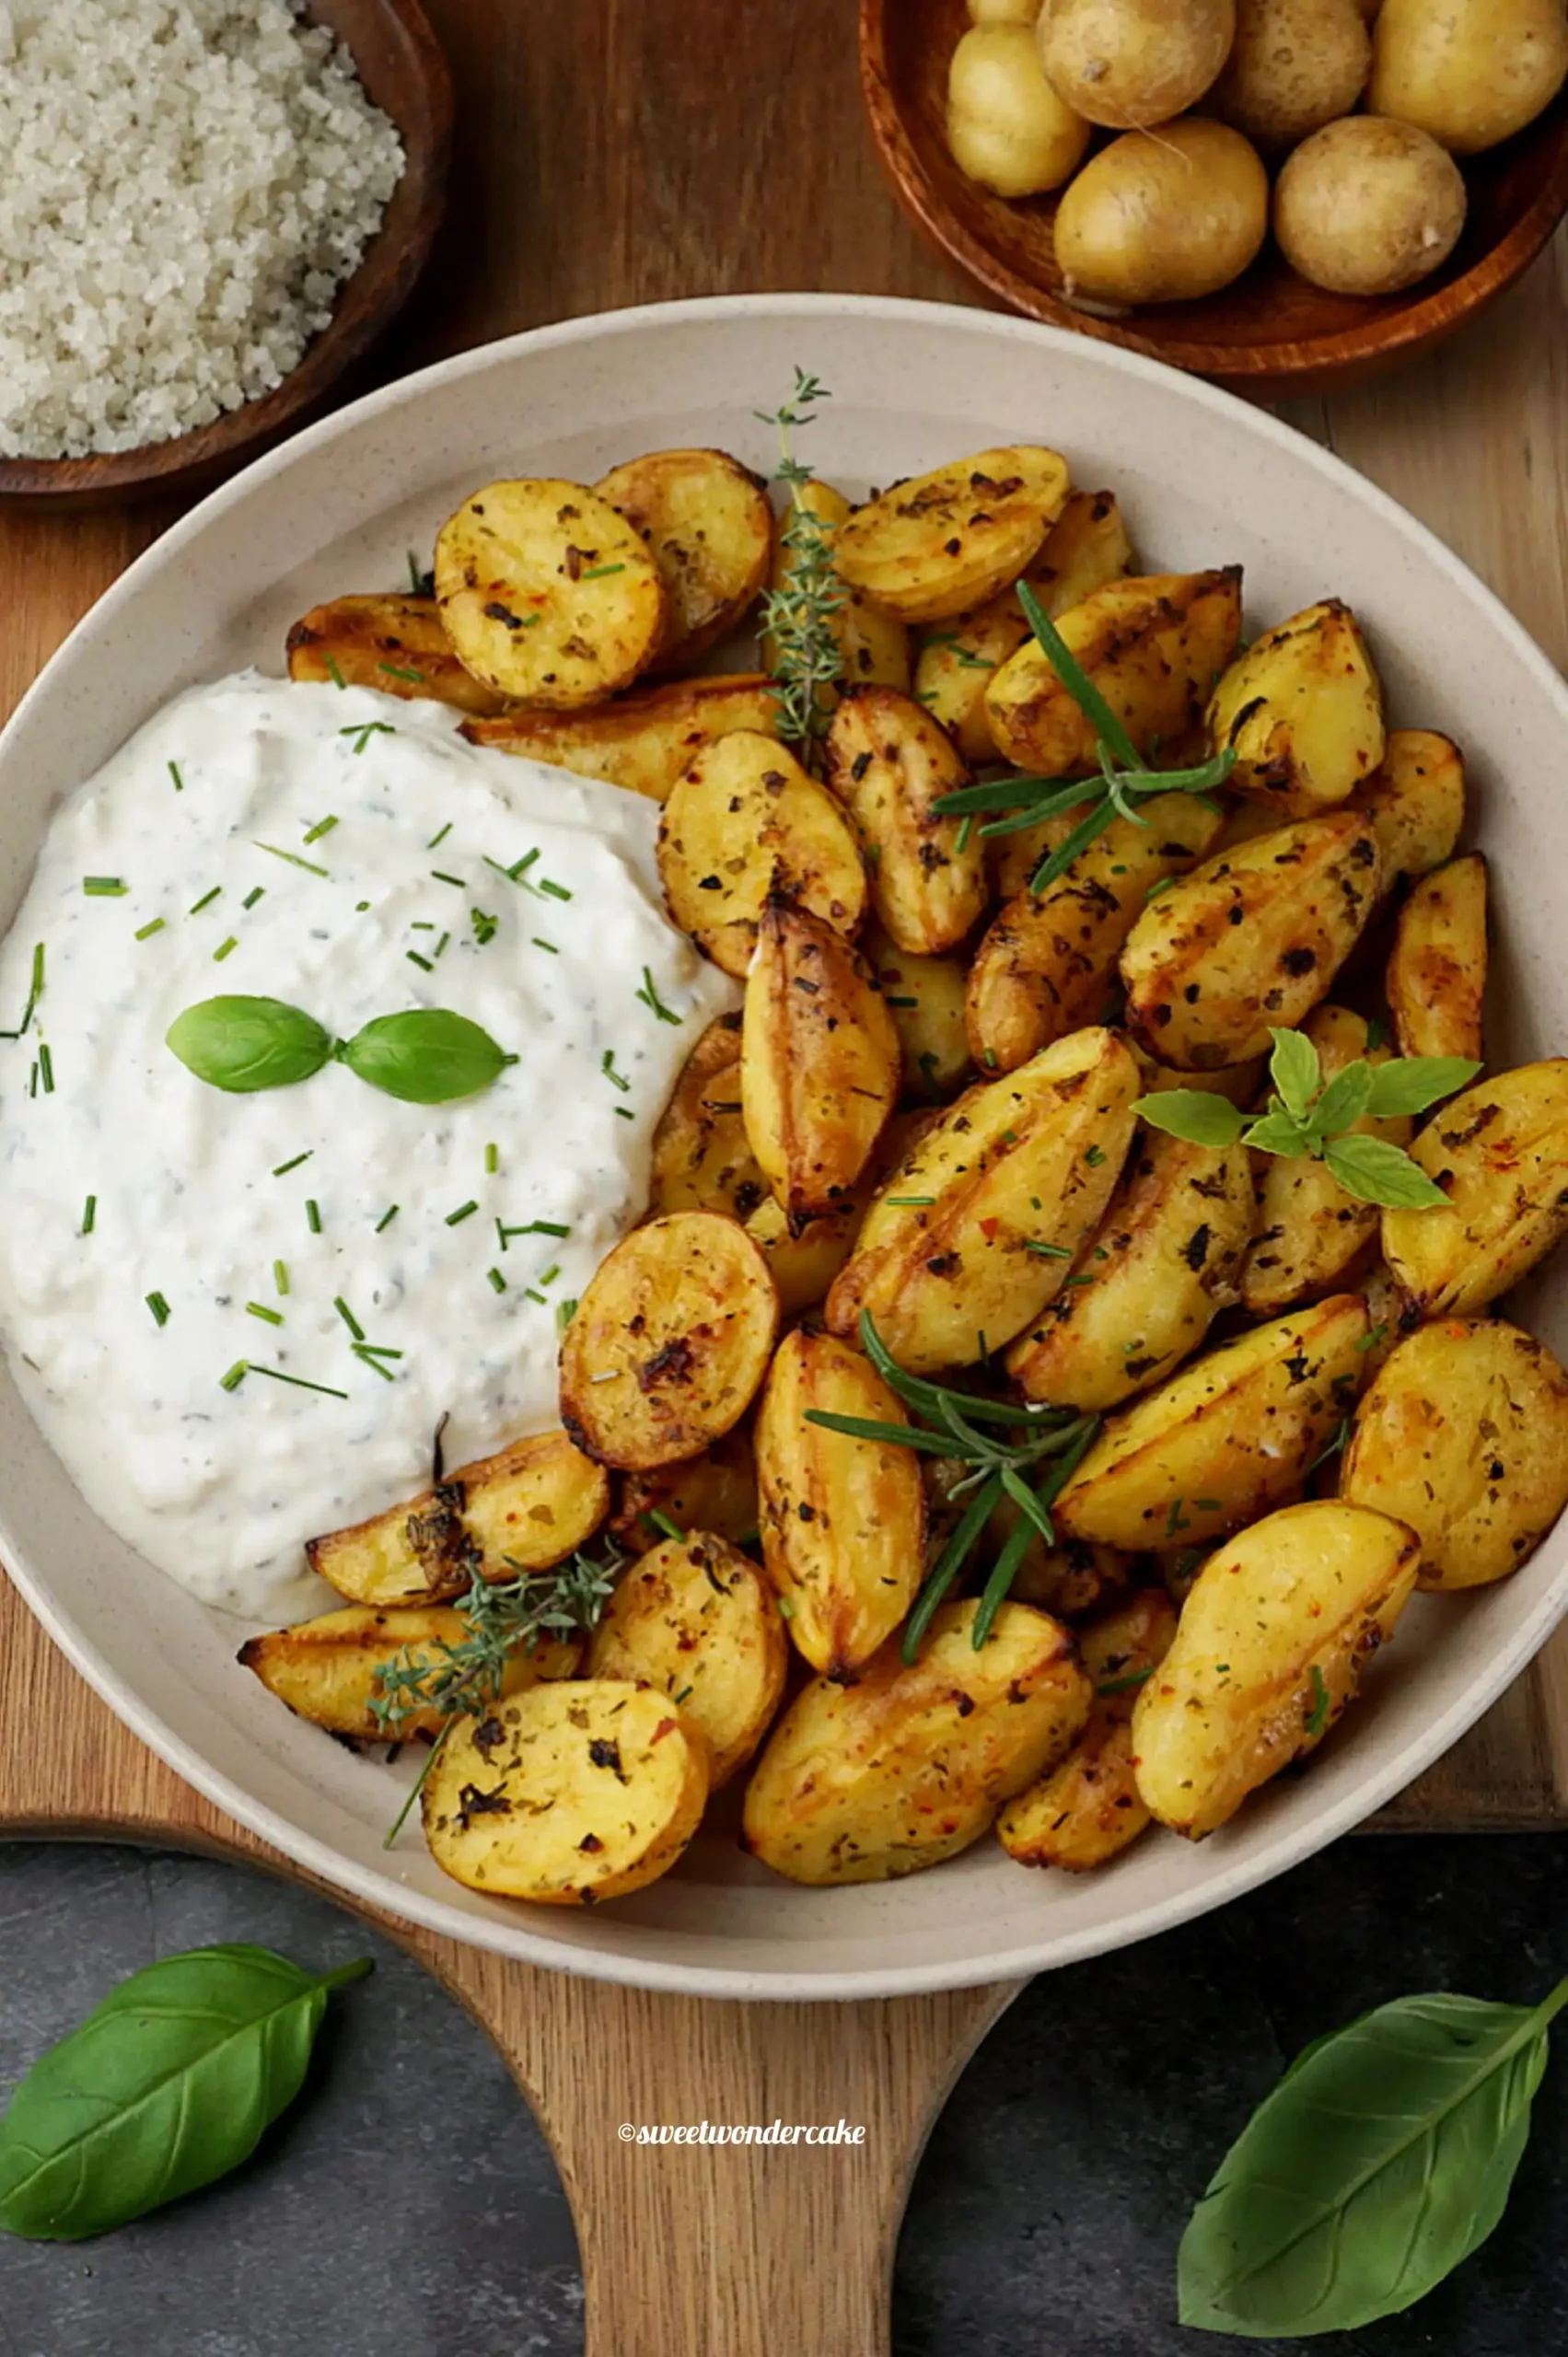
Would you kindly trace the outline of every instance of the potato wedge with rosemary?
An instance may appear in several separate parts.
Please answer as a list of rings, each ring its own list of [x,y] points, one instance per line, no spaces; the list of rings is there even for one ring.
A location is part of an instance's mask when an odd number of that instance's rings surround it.
[[[1264,803],[1284,817],[1309,817],[1344,802],[1382,763],[1387,744],[1381,688],[1355,616],[1340,599],[1328,598],[1261,634],[1224,672],[1208,704],[1207,724],[1215,751],[1231,750],[1237,756],[1226,783],[1232,790]]]
[[[628,1550],[643,1554],[670,1536],[699,1530],[738,1547],[755,1541],[759,1528],[759,1509],[754,1455],[749,1432],[738,1427],[698,1456],[677,1465],[622,1477],[618,1505],[608,1527]]]
[[[1312,1751],[1358,1692],[1364,1663],[1391,1636],[1414,1586],[1420,1552],[1417,1538],[1403,1524],[1358,1505],[1318,1501],[1281,1509],[1230,1540],[1205,1562],[1182,1608],[1176,1637],[1156,1673],[1138,1689],[1132,1727],[1137,1791],[1156,1819],[1190,1839],[1199,1840],[1232,1817],[1248,1795],[1289,1764]]]
[[[408,700],[436,700],[479,717],[503,711],[506,698],[468,671],[452,647],[434,598],[414,594],[344,595],[312,609],[290,628],[286,643],[287,669],[291,679],[366,687]]]
[[[1083,1872],[1104,1864],[1128,1847],[1152,1820],[1138,1789],[1132,1761],[1132,1718],[1137,1694],[1167,1655],[1177,1632],[1177,1613],[1165,1589],[1142,1589],[1077,1634],[1080,1655],[1096,1693],[1088,1721],[1070,1752],[1048,1775],[1004,1805],[995,1825],[1003,1848],[1019,1864]]]
[[[762,1253],[778,1292],[782,1319],[787,1322],[820,1306],[853,1249],[869,1191],[863,1183],[844,1206],[796,1226],[771,1191],[746,1222],[747,1232]]]
[[[1272,1028],[1296,1028],[1328,993],[1376,905],[1381,877],[1378,841],[1369,819],[1354,812],[1338,812],[1289,825],[1212,858],[1148,903],[1127,939],[1120,959],[1130,1026],[1149,1052],[1167,1065],[1199,1071],[1230,1065],[1268,1051]]]
[[[557,709],[595,703],[627,685],[645,668],[662,644],[668,603],[655,559],[633,525],[606,500],[586,486],[549,478],[494,482],[472,494],[441,528],[436,542],[435,589],[444,625],[461,663],[482,683],[508,697]]]
[[[459,1467],[418,1495],[359,1524],[306,1542],[310,1567],[352,1602],[376,1607],[434,1602],[461,1594],[476,1575],[499,1583],[559,1562],[587,1541],[610,1511],[609,1483],[601,1469],[583,1455],[563,1431],[527,1436],[489,1457]]]
[[[720,1212],[743,1222],[768,1196],[768,1184],[749,1148],[741,1114],[739,1088],[741,1027],[738,1013],[718,1016],[704,1031],[685,1065],[653,1137],[648,1212],[653,1215],[692,1209]]]
[[[1008,1593],[1013,1601],[1029,1604],[1061,1620],[1075,1622],[1117,1602],[1132,1585],[1133,1559],[1115,1550],[1093,1546],[1079,1540],[1063,1539],[1049,1549],[1037,1529],[1028,1541]],[[1021,1510],[1005,1496],[987,1523],[986,1540],[993,1561],[1013,1534]]]
[[[294,1713],[342,1737],[361,1741],[387,1740],[389,1730],[372,1707],[382,1692],[379,1671],[395,1656],[436,1669],[470,1635],[469,1623],[452,1605],[381,1608],[351,1605],[246,1641],[236,1658]],[[579,1645],[553,1641],[540,1643],[531,1655],[520,1647],[506,1657],[502,1694],[517,1693],[542,1678],[574,1676],[581,1651]],[[396,1740],[439,1736],[446,1713],[431,1706],[400,1717],[395,1729]]]
[[[1214,679],[1233,656],[1240,631],[1240,567],[1227,567],[1197,574],[1131,576],[1109,582],[1056,619],[1060,636],[1144,755],[1184,745],[1201,718]],[[993,675],[984,695],[989,726],[997,753],[1018,767],[1053,778],[1092,774],[1098,770],[1095,727],[1059,677],[1049,656],[1031,638]]]
[[[1052,449],[1021,446],[990,449],[900,483],[855,510],[838,528],[834,541],[835,566],[846,583],[905,623],[929,623],[950,618],[994,595],[1025,573],[1065,505],[1069,490],[1067,463]]]
[[[762,1383],[777,1334],[778,1301],[764,1259],[739,1225],[717,1213],[692,1211],[665,1215],[633,1230],[599,1265],[566,1329],[561,1351],[562,1420],[580,1448],[598,1462],[639,1473],[694,1458],[738,1424]]]
[[[1448,1197],[1446,1208],[1385,1210],[1382,1220],[1383,1256],[1402,1293],[1421,1316],[1473,1316],[1523,1278],[1568,1231],[1568,1059],[1555,1058],[1522,1066],[1475,1084],[1433,1114],[1409,1148],[1411,1157]]]
[[[1417,882],[1400,912],[1386,977],[1387,995],[1400,1054],[1411,1057],[1455,1057],[1482,1061],[1482,1015],[1488,971],[1488,873],[1485,856],[1474,852],[1432,872]]]
[[[762,674],[712,675],[633,691],[587,711],[554,713],[538,708],[514,710],[494,720],[470,722],[461,732],[472,742],[607,782],[662,803],[703,750],[738,729],[777,737],[781,712],[774,682]]]
[[[701,1732],[659,1689],[625,1680],[591,1678],[539,1683],[479,1717],[461,1720],[434,1759],[421,1795],[424,1833],[435,1862],[455,1880],[485,1895],[556,1905],[587,1905],[641,1889],[674,1865],[699,1825],[710,1788],[707,1745]]]
[[[621,1576],[590,1643],[588,1666],[590,1678],[645,1682],[670,1695],[705,1739],[709,1753],[710,1790],[717,1790],[753,1754],[775,1714],[784,1686],[789,1646],[774,1597],[754,1562],[714,1534],[698,1528],[683,1539],[664,1539]]]
[[[871,865],[870,895],[877,920],[897,946],[913,955],[935,956],[962,943],[984,912],[988,898],[983,842],[962,819],[936,815],[934,806],[941,797],[969,785],[969,773],[946,731],[912,698],[886,686],[849,686],[841,696],[826,736],[826,774],[829,786],[849,814]]]
[[[1008,1076],[969,1089],[923,1133],[868,1209],[854,1252],[828,1296],[828,1323],[837,1334],[854,1334],[863,1311],[870,1313],[887,1348],[903,1367],[920,1374],[977,1363],[1022,1330],[1058,1292],[1078,1249],[1102,1216],[1131,1141],[1140,1074],[1132,1051],[1108,1030],[1091,1028],[1070,1035]]]
[[[819,1673],[836,1678],[858,1670],[900,1624],[913,1600],[925,1569],[925,1499],[919,1456],[894,1442],[839,1433],[807,1420],[821,1411],[903,1429],[909,1421],[901,1402],[861,1353],[834,1336],[797,1330],[784,1338],[774,1357],[758,1415],[755,1436],[763,1558],[773,1588],[788,1608],[789,1633],[796,1648]]]
[[[999,1804],[1045,1772],[1074,1742],[1087,1717],[1093,1692],[1065,1629],[1026,1606],[1004,1602],[986,1643],[973,1646],[974,1600],[941,1608],[916,1663],[907,1666],[891,1639],[851,1684],[820,1678],[806,1687],[774,1730],[747,1789],[743,1822],[745,1845],[761,1862],[793,1882],[821,1887],[887,1880],[932,1866],[973,1844],[989,1828]]]
[[[861,960],[835,928],[803,911],[774,903],[763,912],[746,987],[741,1076],[745,1124],[751,1148],[784,1211],[796,1225],[834,1211],[851,1198],[899,1097],[902,1056],[891,1016]]]
[[[925,1103],[939,1103],[971,1074],[965,1019],[968,972],[962,958],[928,958],[901,951],[873,919],[859,946],[892,1017],[901,1045],[905,1089]]]
[[[1179,1371],[1160,1388],[1109,1415],[1099,1435],[1066,1484],[1053,1511],[1060,1532],[1128,1551],[1200,1547],[1265,1514],[1306,1476],[1353,1409],[1363,1369],[1357,1347],[1369,1329],[1362,1297],[1346,1294],[1256,1329]]]
[[[1351,807],[1369,816],[1379,841],[1382,889],[1388,894],[1402,877],[1418,878],[1452,858],[1462,829],[1467,804],[1463,761],[1452,740],[1435,732],[1420,729],[1395,729],[1388,734],[1382,765],[1354,794]]]
[[[688,667],[741,620],[767,580],[772,553],[773,518],[764,482],[732,457],[717,449],[680,448],[655,452],[621,464],[600,480],[596,492],[632,524],[650,550],[664,586],[666,604],[664,633],[650,668],[657,674]]]
[[[848,935],[858,930],[868,897],[865,869],[855,830],[833,795],[809,776],[789,751],[770,736],[738,730],[703,750],[671,790],[660,820],[657,858],[668,914],[721,970],[743,981],[749,970],[763,910],[775,894]]]

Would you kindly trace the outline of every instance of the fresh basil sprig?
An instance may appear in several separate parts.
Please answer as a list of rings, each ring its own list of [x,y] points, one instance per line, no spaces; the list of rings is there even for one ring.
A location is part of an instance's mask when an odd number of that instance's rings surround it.
[[[363,1081],[404,1101],[436,1105],[469,1097],[491,1086],[505,1067],[516,1062],[480,1025],[447,1009],[414,1009],[371,1020],[350,1039],[336,1041],[308,1012],[266,997],[225,996],[203,1001],[185,1010],[169,1028],[165,1043],[197,1078],[236,1094],[290,1086],[313,1076],[330,1060],[341,1061]]]
[[[1132,1108],[1149,1125],[1191,1143],[1220,1148],[1239,1143],[1280,1157],[1320,1159],[1343,1190],[1358,1200],[1391,1208],[1434,1208],[1446,1205],[1446,1196],[1403,1149],[1384,1139],[1351,1132],[1363,1117],[1383,1119],[1419,1114],[1468,1085],[1482,1070],[1480,1063],[1461,1058],[1396,1058],[1378,1064],[1355,1059],[1325,1083],[1317,1049],[1303,1033],[1274,1028],[1270,1070],[1273,1091],[1261,1116],[1249,1116],[1222,1097],[1203,1091],[1177,1089],[1143,1097]]]
[[[516,1062],[482,1028],[459,1014],[440,1009],[414,1009],[372,1020],[331,1052],[362,1080],[401,1100],[429,1105],[467,1097],[491,1086],[505,1067]]]
[[[1548,2060],[1548,2026],[1568,1998],[1567,1980],[1535,2009],[1440,1993],[1412,1996],[1385,2005],[1303,2051],[1228,2153],[1189,2223],[1178,2259],[1181,2324],[1237,2338],[1295,2338],[1354,2329],[1411,2306],[1472,2254],[1498,2225],[1529,2132],[1531,2102]]]
[[[108,2232],[223,2177],[249,2157],[263,2132],[298,2094],[330,1991],[372,1970],[368,1957],[314,1977],[283,1956],[260,1946],[226,1944],[164,1958],[122,1981],[75,2029],[38,2060],[17,2086],[0,2127],[0,2230],[36,2240],[74,2241]]]
[[[167,1034],[166,1044],[198,1079],[230,1093],[248,1093],[294,1085],[318,1073],[332,1054],[333,1037],[305,1011],[271,997],[225,994],[192,1005],[178,1016]]]

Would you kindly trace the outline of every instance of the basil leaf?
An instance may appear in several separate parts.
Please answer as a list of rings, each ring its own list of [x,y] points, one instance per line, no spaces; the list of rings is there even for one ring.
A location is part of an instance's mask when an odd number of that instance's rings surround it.
[[[1348,1063],[1327,1084],[1311,1114],[1312,1125],[1321,1137],[1333,1137],[1350,1130],[1367,1109],[1373,1088],[1373,1068],[1362,1058]]]
[[[157,1961],[122,1982],[74,2031],[38,2060],[17,2086],[0,2127],[0,2229],[32,2239],[71,2241],[109,2232],[227,2173],[250,2156],[262,2133],[297,2095],[330,1990],[372,1969],[365,1958],[317,1978],[265,1948],[233,1944],[199,1949]]]
[[[1309,1156],[1313,1151],[1313,1140],[1307,1130],[1288,1112],[1278,1107],[1247,1125],[1245,1136],[1248,1146],[1284,1157]]]
[[[1373,1068],[1373,1086],[1367,1109],[1379,1118],[1420,1113],[1468,1086],[1482,1071],[1481,1063],[1462,1058],[1442,1057],[1438,1058],[1396,1058]]]
[[[1311,1101],[1323,1084],[1319,1055],[1311,1040],[1300,1032],[1272,1028],[1270,1035],[1273,1044],[1270,1066],[1270,1079],[1287,1111],[1299,1118],[1305,1116]]]
[[[198,1079],[230,1093],[247,1093],[296,1084],[319,1072],[332,1053],[332,1037],[305,1011],[269,997],[232,995],[211,998],[185,1009],[166,1034],[166,1045]]]
[[[1202,1090],[1174,1089],[1142,1097],[1134,1104],[1132,1110],[1152,1127],[1192,1144],[1221,1148],[1235,1144],[1241,1135],[1245,1117],[1225,1097]]]
[[[1351,1135],[1330,1142],[1323,1149],[1323,1160],[1339,1184],[1356,1199],[1392,1208],[1445,1208],[1447,1197],[1401,1148],[1376,1137]]]
[[[333,1052],[360,1078],[398,1099],[423,1104],[443,1103],[471,1096],[491,1086],[504,1068],[517,1058],[507,1055],[483,1028],[462,1016],[445,1010],[412,1010],[372,1020]]]
[[[1566,1980],[1538,2009],[1517,2008],[1441,1993],[1403,1999],[1379,2008],[1300,2056],[1229,2152],[1188,2226],[1178,2260],[1181,2323],[1241,2338],[1302,2337],[1356,2328],[1411,2306],[1472,2253],[1499,2222],[1528,2133],[1530,2103],[1546,2064],[1548,2024],[1568,1997]]]

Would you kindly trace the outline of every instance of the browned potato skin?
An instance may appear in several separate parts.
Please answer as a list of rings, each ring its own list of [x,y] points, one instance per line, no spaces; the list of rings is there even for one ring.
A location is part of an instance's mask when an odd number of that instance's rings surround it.
[[[623,515],[651,549],[666,592],[667,614],[664,635],[649,670],[670,673],[691,663],[741,620],[767,580],[772,553],[773,520],[764,481],[723,450],[696,448],[654,452],[614,468],[595,488]]]
[[[662,803],[702,749],[733,731],[743,729],[776,737],[781,722],[774,682],[763,673],[711,676],[634,691],[583,712],[552,712],[541,708],[514,709],[494,719],[466,723],[461,733],[472,742],[610,783]]]
[[[1383,764],[1353,795],[1350,807],[1369,816],[1379,841],[1381,888],[1386,894],[1403,877],[1419,878],[1452,857],[1463,826],[1466,807],[1466,785],[1463,761],[1458,748],[1445,736],[1425,729],[1396,729],[1388,733]]]
[[[1377,835],[1366,819],[1349,811],[1325,817],[1299,821],[1215,856],[1148,905],[1128,936],[1121,960],[1130,1027],[1147,1051],[1166,1064],[1196,1071],[1225,1066],[1268,1051],[1271,1028],[1296,1028],[1327,993],[1374,909],[1381,878]]]
[[[741,1421],[762,1382],[777,1334],[779,1303],[762,1255],[739,1225],[720,1214],[698,1211],[669,1214],[633,1230],[599,1266],[567,1328],[561,1350],[562,1421],[581,1450],[600,1463],[641,1473],[699,1457]]]
[[[791,753],[769,735],[736,730],[703,750],[670,792],[660,823],[657,857],[668,912],[721,970],[740,981],[747,976],[763,910],[776,894],[849,935],[858,929],[868,896],[865,870],[854,828],[832,795],[809,776]]]
[[[1070,485],[1066,464],[1058,453],[1042,447],[1021,446],[989,449],[899,484],[854,511],[835,533],[835,566],[845,582],[905,623],[928,623],[950,618],[994,595],[1024,574],[1064,506]]]
[[[1075,1623],[1120,1600],[1132,1583],[1132,1559],[1116,1550],[1066,1538],[1049,1550],[1037,1531],[1024,1555],[1009,1593],[1012,1601],[1031,1605],[1059,1620]],[[1004,1500],[987,1526],[987,1539],[998,1553],[1016,1526],[1019,1509],[1009,1500]]]
[[[1457,1057],[1482,1061],[1482,1015],[1488,969],[1487,921],[1488,871],[1484,854],[1472,852],[1418,881],[1400,912],[1387,971],[1387,994],[1400,1053],[1409,1057]]]
[[[1046,1777],[1005,1805],[995,1825],[1003,1847],[1017,1863],[1082,1872],[1104,1864],[1128,1847],[1152,1820],[1139,1792],[1132,1763],[1132,1718],[1137,1693],[1169,1649],[1177,1630],[1177,1613],[1165,1589],[1144,1589],[1077,1634],[1084,1666],[1094,1683],[1096,1699],[1084,1731],[1065,1759]]]
[[[1231,789],[1267,804],[1282,815],[1309,817],[1342,803],[1380,766],[1386,748],[1382,691],[1356,618],[1342,600],[1323,599],[1261,635],[1228,668],[1211,698],[1206,721],[1216,751],[1231,749],[1237,757],[1226,782]]]
[[[1159,1063],[1140,1051],[1144,1094],[1157,1094],[1175,1089],[1191,1090],[1221,1096],[1243,1110],[1251,1109],[1259,1094],[1266,1062],[1262,1057],[1250,1058],[1237,1065],[1216,1067],[1203,1072],[1185,1073]]]
[[[842,683],[880,683],[907,691],[911,683],[911,657],[907,630],[900,620],[873,604],[862,592],[844,584],[843,600],[832,617],[831,627],[840,650]],[[852,515],[851,503],[832,486],[814,478],[795,493],[796,500],[826,527],[830,538]],[[776,590],[787,586],[795,557],[781,530],[777,538],[772,584]],[[772,671],[778,668],[778,647],[771,635],[763,635],[763,658]],[[821,709],[830,712],[837,700],[837,688],[823,687],[819,699]]]
[[[1001,1802],[1044,1772],[1082,1732],[1092,1693],[1065,1629],[1024,1605],[1004,1603],[988,1643],[976,1652],[971,1636],[975,1602],[943,1607],[916,1664],[906,1666],[891,1639],[851,1684],[819,1678],[807,1687],[773,1731],[747,1791],[743,1820],[745,1847],[777,1873],[804,1885],[822,1887],[889,1879],[936,1864],[981,1838]]]
[[[923,958],[900,950],[873,920],[859,945],[891,1016],[901,1045],[906,1092],[927,1103],[940,1102],[972,1074],[965,1019],[968,970],[962,958]]]
[[[755,1541],[759,1527],[759,1506],[753,1450],[749,1433],[738,1428],[715,1442],[699,1457],[671,1467],[623,1477],[618,1506],[609,1527],[617,1540],[633,1552],[645,1553],[668,1536],[652,1518],[656,1513],[683,1531],[703,1531],[737,1547]]]
[[[785,1337],[775,1354],[757,1420],[756,1445],[763,1558],[772,1587],[789,1607],[788,1633],[798,1650],[819,1673],[838,1678],[859,1669],[900,1624],[914,1598],[925,1568],[925,1502],[920,1463],[914,1450],[835,1433],[806,1421],[815,1410],[902,1426],[909,1422],[903,1405],[861,1353],[836,1337],[798,1330]]]
[[[837,1275],[851,1255],[869,1190],[863,1184],[843,1207],[796,1226],[771,1191],[746,1221],[747,1233],[763,1255],[778,1293],[782,1318],[788,1322],[823,1304]]]
[[[492,715],[505,710],[506,698],[469,673],[451,646],[434,597],[397,593],[343,596],[313,608],[289,629],[286,644],[287,669],[291,679],[335,684],[332,666],[343,685],[366,687],[407,700],[435,700],[477,716]]]
[[[768,1183],[747,1142],[740,1107],[740,1017],[737,1013],[720,1016],[708,1026],[690,1056],[654,1134],[650,1178],[649,1215],[691,1209],[715,1211],[744,1222],[768,1196]]]
[[[833,1212],[849,1199],[897,1102],[902,1075],[899,1037],[882,997],[849,944],[831,927],[806,911],[775,903],[763,911],[747,983],[743,1020],[741,1093],[747,1134],[755,1155],[785,1213],[796,1224]]]
[[[1392,1351],[1360,1405],[1341,1472],[1340,1496],[1406,1522],[1421,1539],[1421,1588],[1451,1592],[1493,1583],[1516,1570],[1529,1557],[1568,1503],[1568,1373],[1545,1346],[1508,1322],[1494,1320],[1434,1322],[1410,1334]]]
[[[337,1736],[357,1741],[386,1740],[388,1732],[371,1707],[381,1692],[379,1670],[400,1653],[438,1667],[446,1649],[458,1646],[471,1633],[466,1619],[451,1605],[381,1609],[349,1606],[247,1641],[236,1655],[289,1711]],[[541,1678],[573,1676],[581,1648],[573,1643],[548,1643],[530,1654],[519,1649],[507,1656],[501,1694],[517,1693]],[[400,1719],[396,1739],[436,1738],[447,1714],[432,1707]]]
[[[694,1529],[682,1540],[664,1539],[621,1576],[590,1643],[588,1675],[650,1684],[669,1693],[708,1745],[710,1790],[717,1791],[756,1750],[777,1709],[785,1683],[788,1646],[773,1596],[753,1563],[714,1533]]]
[[[1422,1315],[1472,1316],[1518,1281],[1568,1232],[1568,1059],[1549,1059],[1480,1081],[1433,1114],[1409,1148],[1414,1160],[1448,1195],[1447,1209],[1385,1211],[1382,1222],[1384,1257],[1401,1291]]]
[[[877,919],[898,948],[914,955],[935,956],[960,944],[984,913],[988,898],[983,842],[971,828],[962,849],[962,821],[935,813],[935,801],[970,784],[969,773],[949,736],[917,702],[889,687],[866,685],[845,688],[828,728],[826,782],[849,814],[872,860],[870,896]]]

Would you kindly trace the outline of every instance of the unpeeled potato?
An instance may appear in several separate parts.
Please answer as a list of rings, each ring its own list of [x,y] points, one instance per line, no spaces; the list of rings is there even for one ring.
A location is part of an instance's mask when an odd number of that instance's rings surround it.
[[[1326,123],[1350,114],[1368,76],[1372,48],[1358,0],[1237,0],[1237,33],[1229,59],[1212,97],[1213,110],[1267,151],[1288,149]]]
[[[1114,141],[1087,163],[1063,194],[1055,220],[1055,250],[1068,296],[1119,305],[1189,300],[1213,293],[1246,271],[1262,244],[1268,226],[1268,179],[1258,155],[1245,137],[1227,124],[1195,116],[1162,125],[1157,134],[1136,130]]]
[[[1090,124],[1065,103],[1046,75],[1033,32],[1028,22],[1004,21],[974,26],[961,38],[952,58],[948,76],[947,139],[954,160],[968,178],[1005,198],[1016,198],[1060,187],[1078,167],[1092,134]]]
[[[1426,276],[1448,258],[1464,226],[1468,200],[1463,178],[1437,141],[1410,123],[1358,115],[1329,123],[1294,150],[1279,176],[1273,201],[1273,229],[1283,253],[1302,277],[1330,291],[1365,296],[1397,291]]]
[[[1046,0],[1036,25],[1040,53],[1048,76],[1065,103],[1090,122],[1121,131],[1161,124],[1192,106],[1211,86],[1225,63],[1236,29],[1235,0]]]
[[[1474,154],[1513,135],[1543,110],[1568,76],[1568,23],[1561,0],[1385,0],[1375,27],[1369,108],[1426,132],[1453,154]]]

